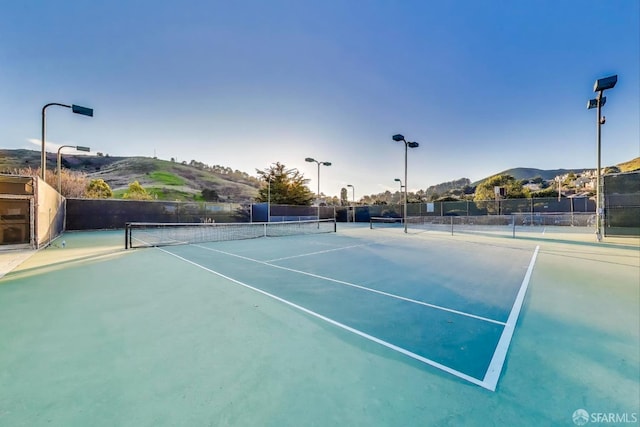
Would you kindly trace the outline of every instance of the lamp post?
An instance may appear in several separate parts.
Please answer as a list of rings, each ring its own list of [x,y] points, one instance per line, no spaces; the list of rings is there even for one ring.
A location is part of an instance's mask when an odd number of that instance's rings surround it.
[[[404,189],[404,186],[401,179],[397,178],[393,180],[400,183],[400,191],[402,194],[403,187]]]
[[[404,189],[404,209],[403,216],[404,228],[404,232],[407,233],[407,185],[408,187],[407,180],[407,166],[408,148],[416,148],[420,145],[416,142],[409,142],[405,140],[404,136],[400,134],[397,134],[392,137],[392,139],[397,142],[403,141],[405,145],[405,166]]]
[[[270,212],[271,196],[270,185],[273,177],[270,173],[268,180],[268,218],[267,222],[270,222]]]
[[[58,148],[57,153],[57,164],[58,186],[58,193],[61,194],[61,150],[64,148],[75,148],[77,151],[90,152],[90,148],[89,147],[81,146],[63,145]]]
[[[353,208],[353,221],[355,224],[355,188],[353,185],[349,184],[348,183],[347,187],[351,187],[352,189]]]
[[[401,197],[402,199],[404,185],[403,184],[401,179],[397,178],[396,178],[393,180],[400,183],[400,189]]]
[[[93,109],[76,105],[69,105],[58,103],[50,103],[43,106],[42,111],[42,124],[41,131],[42,129],[41,148],[41,178],[45,181],[46,165],[46,151],[45,147],[46,125],[46,109],[51,106],[59,106],[67,108],[71,108],[73,113],[79,114],[87,116],[93,117]]]
[[[307,162],[313,162],[317,163],[317,167],[318,173],[317,171],[318,181],[317,188],[318,188],[317,192],[318,214],[318,220],[320,220],[320,166],[322,165],[327,166],[331,166],[331,162],[321,162],[309,157],[308,157],[304,159]]]
[[[596,98],[589,101],[586,108],[590,109],[597,108],[597,145],[596,196],[596,236],[599,243],[602,239],[602,222],[603,210],[601,180],[601,126],[605,123],[606,119],[601,113],[602,108],[606,102],[606,97],[603,96],[604,91],[613,88],[617,82],[617,75],[602,78],[597,80],[594,85],[594,92],[598,93]]]
[[[402,190],[404,187],[404,185],[402,185],[402,180],[399,178],[397,178],[393,180],[400,183],[400,201],[402,201],[402,198],[403,194]]]

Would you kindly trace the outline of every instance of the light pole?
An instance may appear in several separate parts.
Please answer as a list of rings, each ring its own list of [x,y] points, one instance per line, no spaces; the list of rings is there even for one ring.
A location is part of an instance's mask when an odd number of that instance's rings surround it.
[[[45,113],[47,108],[51,106],[59,106],[67,108],[71,108],[73,113],[79,114],[92,117],[93,115],[93,109],[76,105],[69,105],[58,103],[50,103],[43,106],[42,111],[42,124],[41,131],[42,129],[41,152],[41,178],[45,181],[46,165],[46,152],[45,147],[46,125],[46,117]]]
[[[353,208],[353,221],[355,224],[355,188],[353,185],[349,184],[348,183],[347,187],[351,187],[352,189]]]
[[[603,96],[604,91],[613,88],[617,82],[617,75],[602,78],[597,80],[594,85],[594,92],[598,93],[597,97],[589,101],[587,105],[587,109],[597,108],[597,151],[596,204],[596,236],[599,243],[602,239],[602,224],[603,206],[602,199],[601,176],[601,126],[605,123],[606,119],[601,113],[602,108],[606,102],[606,97]]]
[[[75,148],[77,151],[90,152],[90,147],[80,146],[63,145],[58,148],[57,153],[57,164],[58,186],[58,193],[61,194],[61,150],[64,148]]]
[[[404,209],[403,216],[404,228],[404,232],[407,233],[407,185],[408,187],[407,178],[407,156],[408,148],[416,148],[420,145],[416,142],[409,142],[405,140],[404,136],[400,134],[397,134],[392,137],[392,139],[397,142],[403,141],[405,145],[405,166],[404,189]]]
[[[318,188],[317,192],[318,214],[318,220],[320,220],[320,166],[322,165],[327,166],[331,166],[331,162],[321,162],[309,157],[308,157],[304,159],[307,162],[313,162],[317,163],[317,170],[318,182],[317,186]]]
[[[400,189],[401,197],[402,199],[404,185],[403,184],[401,179],[397,178],[396,178],[393,180],[400,183]]]
[[[400,192],[402,193],[404,186],[401,179],[397,178],[393,180],[400,183]]]
[[[270,212],[271,196],[270,185],[273,177],[270,173],[268,180],[268,218],[267,222],[270,222]]]

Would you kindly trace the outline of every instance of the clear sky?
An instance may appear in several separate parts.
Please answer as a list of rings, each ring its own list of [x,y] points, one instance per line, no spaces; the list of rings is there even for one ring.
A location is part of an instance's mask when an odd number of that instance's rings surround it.
[[[313,192],[317,187],[317,166],[304,161],[306,156],[334,163],[321,169],[321,192],[334,196],[349,183],[355,186],[356,197],[399,188],[393,178],[404,178],[404,144],[391,141],[392,134],[401,133],[421,146],[409,152],[409,190],[414,190],[463,177],[476,180],[512,167],[552,169],[596,167],[596,112],[585,108],[596,79],[618,73],[618,85],[607,94],[602,142],[602,166],[624,162],[640,155],[640,2],[636,0],[499,0],[440,1],[356,0],[120,1],[20,1],[3,1],[0,16],[0,147],[40,149],[41,107],[50,101],[94,107],[96,116],[90,119],[56,106],[47,110],[48,150],[54,152],[60,144],[85,145],[113,156],[144,156],[219,164],[253,174],[277,161],[303,172]]]

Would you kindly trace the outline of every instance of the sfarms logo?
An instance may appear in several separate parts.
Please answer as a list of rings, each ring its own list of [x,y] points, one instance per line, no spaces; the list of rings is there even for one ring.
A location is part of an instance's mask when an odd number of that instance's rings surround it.
[[[579,426],[583,426],[588,423],[599,424],[599,423],[606,424],[613,424],[617,425],[627,423],[637,423],[639,419],[637,412],[629,413],[597,412],[590,413],[584,409],[576,409],[572,415],[572,419],[575,425]]]
[[[573,413],[572,418],[574,423],[579,426],[582,426],[588,423],[589,419],[589,414],[586,410],[582,409],[578,409]]]

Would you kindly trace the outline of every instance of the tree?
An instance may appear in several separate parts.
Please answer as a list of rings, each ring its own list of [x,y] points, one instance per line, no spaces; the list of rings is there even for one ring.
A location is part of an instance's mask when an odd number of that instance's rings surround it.
[[[347,206],[349,205],[348,198],[348,194],[347,189],[343,187],[342,189],[341,187],[340,198],[340,205],[343,206]]]
[[[129,184],[129,187],[128,191],[124,193],[123,197],[124,199],[139,200],[151,200],[152,196],[146,191],[138,181],[133,181],[135,182]]]
[[[87,186],[85,192],[85,196],[89,198],[100,199],[104,199],[113,197],[113,193],[109,185],[102,179],[93,179]]]
[[[216,190],[212,189],[206,189],[206,188],[201,191],[202,197],[205,201],[217,202],[219,200],[219,196]]]
[[[313,194],[306,185],[309,180],[305,178],[297,169],[286,169],[286,165],[277,162],[265,170],[256,170],[259,179],[265,183],[259,191],[256,202],[267,202],[269,199],[269,186],[270,188],[270,201],[275,204],[292,205],[301,205],[310,206],[314,198]]]
[[[529,197],[529,191],[523,188],[521,183],[512,176],[507,174],[497,175],[489,178],[477,186],[474,199],[476,201],[486,201],[495,199],[495,187],[505,187],[505,194],[504,198],[524,198]]]
[[[605,175],[610,174],[620,173],[621,171],[619,167],[615,166],[607,166],[609,167],[605,167],[604,170],[603,174]]]

